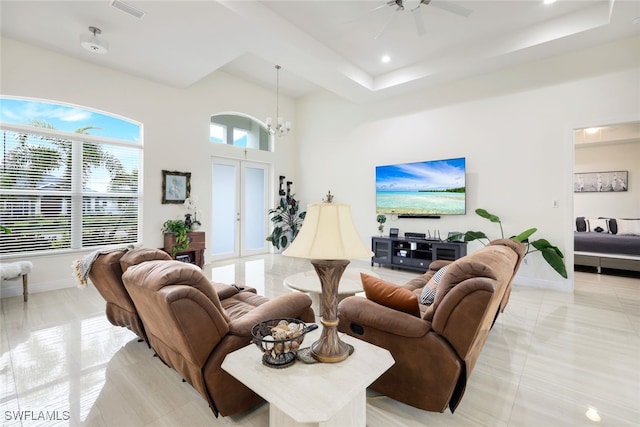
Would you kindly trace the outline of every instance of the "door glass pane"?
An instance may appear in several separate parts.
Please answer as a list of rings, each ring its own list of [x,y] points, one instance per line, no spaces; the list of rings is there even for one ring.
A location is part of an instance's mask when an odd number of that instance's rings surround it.
[[[212,236],[210,239],[212,250],[212,256],[235,252],[235,232],[237,224],[236,217],[237,210],[236,205],[236,167],[231,165],[219,164],[214,164],[212,170]]]
[[[210,125],[210,141],[213,142],[222,144],[226,143],[226,127],[224,126],[212,123]]]
[[[233,144],[234,146],[243,147],[247,147],[248,132],[238,129],[234,129],[233,132]]]
[[[251,167],[246,167],[245,172],[245,196],[243,213],[244,215],[244,223],[243,250],[261,250],[265,245],[265,239],[267,235],[265,221],[267,211],[265,201],[265,170],[261,168]]]

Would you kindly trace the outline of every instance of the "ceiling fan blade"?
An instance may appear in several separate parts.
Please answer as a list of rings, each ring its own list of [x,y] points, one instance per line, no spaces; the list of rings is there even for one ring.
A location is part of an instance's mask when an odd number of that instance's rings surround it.
[[[386,31],[389,25],[393,20],[397,14],[397,13],[394,12],[391,16],[385,23],[382,27],[380,31],[378,33],[374,38],[374,40],[376,40],[380,38]]]
[[[468,17],[473,11],[467,8],[457,4],[442,0],[434,0],[429,2],[429,5],[455,14],[464,17]]]
[[[395,0],[390,0],[380,5],[373,8],[362,14],[352,18],[344,22],[345,23],[351,23],[361,19],[365,16],[370,14],[378,10],[392,6],[396,5],[396,4]]]
[[[419,37],[423,36],[426,32],[425,25],[423,17],[419,8],[415,8],[411,10],[411,11],[414,18],[417,33]]]

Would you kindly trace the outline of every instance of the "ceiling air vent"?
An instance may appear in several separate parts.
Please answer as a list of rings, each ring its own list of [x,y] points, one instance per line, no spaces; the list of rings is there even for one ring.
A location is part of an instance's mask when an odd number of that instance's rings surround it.
[[[136,18],[141,19],[145,16],[146,12],[136,8],[120,0],[111,0],[111,6],[124,12]]]

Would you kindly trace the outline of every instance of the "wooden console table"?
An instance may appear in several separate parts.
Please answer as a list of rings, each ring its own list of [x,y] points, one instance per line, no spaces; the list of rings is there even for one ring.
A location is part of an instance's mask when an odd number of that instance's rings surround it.
[[[172,254],[172,250],[175,245],[175,237],[174,233],[164,233],[164,246],[162,249],[173,257],[174,259],[181,260],[195,264],[202,268],[204,264],[205,236],[205,232],[189,232],[187,235],[190,242],[189,247],[181,251],[179,251],[174,255]]]

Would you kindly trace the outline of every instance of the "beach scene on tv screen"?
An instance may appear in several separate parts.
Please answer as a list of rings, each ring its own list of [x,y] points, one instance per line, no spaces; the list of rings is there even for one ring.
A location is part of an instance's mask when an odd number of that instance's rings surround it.
[[[466,210],[465,203],[465,158],[418,162],[380,166],[376,166],[376,212],[384,214],[429,215],[465,214]]]

